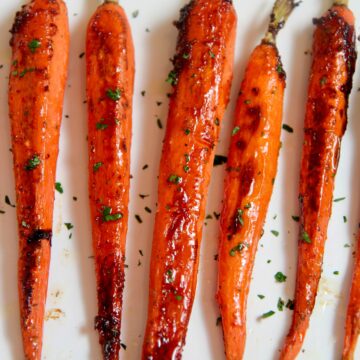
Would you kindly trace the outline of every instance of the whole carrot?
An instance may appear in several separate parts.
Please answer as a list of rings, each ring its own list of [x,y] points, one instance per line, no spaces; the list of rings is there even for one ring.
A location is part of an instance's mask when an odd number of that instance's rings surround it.
[[[11,125],[17,205],[17,213],[19,228],[19,247],[18,280],[21,326],[25,359],[41,359],[44,314],[50,259],[54,196],[54,188],[58,147],[65,83],[66,83],[69,45],[69,35],[66,5],[62,0],[33,0],[16,14],[15,21],[11,31],[12,62],[10,75],[8,96]]]
[[[315,302],[321,271],[328,224],[331,213],[334,183],[339,157],[341,140],[346,128],[348,99],[351,89],[356,57],[355,44],[354,18],[352,12],[348,9],[346,0],[335,2],[322,18],[314,21],[316,26],[313,43],[313,60],[310,77],[305,122],[305,134],[302,158],[300,181],[301,225],[298,246],[298,263],[295,296],[295,305],[292,324],[281,353],[281,359],[294,359],[301,349]]]
[[[128,210],[130,179],[130,154],[132,119],[132,104],[135,68],[133,43],[130,29],[125,12],[116,1],[105,1],[96,11],[89,23],[87,31],[86,48],[87,76],[88,123],[89,165],[89,186],[93,244],[95,257],[98,301],[98,314],[95,320],[95,327],[99,332],[104,360],[115,360],[119,358],[122,303],[124,279],[125,244],[128,225]]]
[[[360,239],[358,236],[358,242],[355,262],[353,274],[352,283],[349,302],[347,311],[345,331],[345,338],[343,352],[343,360],[353,360],[360,331]]]
[[[170,102],[170,106],[160,168],[158,199],[151,262],[147,327],[143,347],[143,359],[180,359],[185,341],[186,333],[195,293],[200,246],[207,193],[214,156],[214,148],[218,139],[221,120],[228,102],[232,76],[236,15],[230,0],[193,0],[181,10],[180,20],[176,24],[179,30],[176,56],[174,60],[174,69],[169,75],[168,81],[175,87]]]
[[[246,307],[252,270],[257,247],[262,231],[277,169],[277,162],[280,146],[280,138],[285,82],[285,74],[276,45],[276,35],[288,18],[296,4],[293,0],[277,0],[273,9],[268,30],[260,45],[255,48],[249,60],[238,97],[228,159],[227,175],[225,181],[223,206],[220,223],[219,266],[217,299],[221,314],[226,356],[229,360],[242,359],[246,340]]]

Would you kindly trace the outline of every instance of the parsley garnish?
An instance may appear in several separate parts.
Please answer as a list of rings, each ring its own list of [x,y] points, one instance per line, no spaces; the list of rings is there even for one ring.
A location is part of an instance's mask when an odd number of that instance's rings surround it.
[[[38,155],[35,155],[31,158],[30,158],[24,168],[25,168],[26,171],[30,171],[33,170],[40,165],[41,161]]]
[[[271,233],[276,237],[280,236],[279,235],[279,232],[275,230],[271,230]]]
[[[268,318],[274,315],[275,313],[275,312],[271,310],[261,315],[262,320],[263,319]]]
[[[285,282],[287,278],[287,276],[286,276],[281,272],[277,272],[274,276],[275,280],[280,283]]]
[[[93,166],[93,172],[97,172],[103,164],[102,162],[96,162]]]
[[[240,243],[234,247],[230,250],[229,255],[233,257],[236,255],[236,252],[240,252],[244,249],[246,245],[242,244],[244,243]]]
[[[338,198],[334,199],[334,202],[338,202],[342,201],[346,199],[346,197],[340,197],[342,198]]]
[[[176,184],[180,184],[182,181],[182,177],[173,174],[169,176],[168,181],[168,182]]]
[[[235,126],[232,131],[232,136],[236,135],[239,131],[240,129],[240,127],[239,126]]]
[[[166,80],[169,84],[173,85],[173,86],[177,84],[178,80],[177,75],[175,71],[170,71]]]
[[[115,221],[120,219],[124,216],[120,213],[112,214],[112,208],[107,206],[104,206],[102,212],[102,218],[104,222]]]
[[[100,121],[96,123],[96,129],[99,130],[105,130],[108,126],[107,124],[103,123],[104,119],[102,119],[104,118],[100,119]]]
[[[227,163],[228,158],[226,156],[220,155],[215,155],[213,165],[215,166],[222,165],[226,163]]]
[[[292,218],[295,222],[299,222],[300,218],[299,216],[294,216],[293,214]]]
[[[157,126],[160,128],[158,129],[163,129],[163,126],[160,118],[157,118]]]
[[[290,133],[293,133],[294,131],[292,127],[284,123],[282,126],[282,129]]]
[[[261,294],[259,294],[257,295],[260,300],[261,298],[261,300],[265,298],[265,296]]]
[[[310,237],[308,233],[304,230],[302,232],[302,240],[307,243],[310,244],[312,243],[310,242],[312,242]]]
[[[14,208],[15,208],[15,205],[11,203],[10,199],[8,195],[5,195],[5,203],[10,206]]]
[[[121,92],[120,89],[117,88],[113,90],[111,89],[106,90],[106,96],[112,100],[114,101],[118,101],[119,100],[121,96]]]
[[[35,39],[31,40],[28,44],[28,47],[32,53],[35,53],[36,49],[40,47],[41,46],[41,42],[39,40]]]
[[[143,222],[141,217],[139,216],[141,215],[135,214],[135,219],[140,223],[142,223]]]
[[[70,223],[64,223],[65,227],[66,225],[67,230],[70,230],[74,228],[74,225]]]
[[[283,299],[281,298],[279,298],[277,303],[277,307],[279,311],[283,311],[283,309],[285,305],[285,303]]]
[[[57,191],[62,194],[63,194],[64,190],[63,192],[62,184],[60,182],[56,182],[55,185],[55,187],[56,191]]]

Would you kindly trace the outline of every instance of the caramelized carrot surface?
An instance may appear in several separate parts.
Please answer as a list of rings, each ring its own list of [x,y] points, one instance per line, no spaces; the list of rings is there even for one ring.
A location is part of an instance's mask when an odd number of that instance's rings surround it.
[[[21,326],[25,359],[41,359],[44,313],[46,300],[52,233],[55,176],[64,92],[67,75],[69,40],[67,10],[64,2],[60,0],[33,0],[18,12],[11,32],[12,62],[10,75],[8,96],[13,150],[19,232],[19,247],[18,280]]]
[[[295,305],[292,324],[281,353],[281,359],[295,359],[301,349],[306,333],[315,302],[321,271],[328,224],[331,214],[334,184],[340,153],[340,143],[346,128],[347,118],[348,97],[351,90],[356,57],[355,44],[354,17],[346,5],[333,5],[323,17],[314,21],[316,26],[313,43],[313,60],[310,77],[305,121],[304,128],[305,134],[301,167],[300,182],[301,226],[298,245],[298,263],[295,296]]]
[[[88,25],[86,45],[87,74],[89,168],[89,186],[93,244],[95,257],[98,301],[98,314],[95,320],[95,327],[99,332],[104,359],[113,360],[119,359],[122,303],[124,279],[125,244],[128,225],[128,210],[130,179],[130,154],[132,119],[132,102],[135,66],[134,61],[134,52],[131,31],[124,11],[115,1],[105,1],[104,5],[99,6]]]
[[[217,299],[220,309],[225,347],[226,359],[242,359],[246,340],[246,314],[247,300],[254,261],[258,243],[261,236],[277,170],[277,161],[280,148],[280,139],[285,83],[285,75],[275,42],[276,34],[296,5],[293,1],[278,0],[275,4],[271,17],[269,29],[262,43],[256,47],[250,57],[238,97],[228,158],[223,205],[220,222],[219,266]]]
[[[221,120],[228,102],[232,76],[236,15],[230,0],[193,0],[181,10],[181,18],[176,24],[179,30],[177,49],[174,61],[174,69],[169,75],[168,81],[174,85],[174,92],[171,98],[166,133],[163,146],[159,177],[158,204],[155,226],[151,262],[148,313],[147,325],[143,349],[143,359],[180,359],[184,344],[195,293],[200,246],[207,194],[214,156],[214,150],[219,136]]]
[[[357,343],[360,332],[360,241],[358,236],[358,243],[355,262],[350,295],[350,298],[347,311],[345,331],[345,338],[343,352],[343,360],[353,360],[354,358]]]

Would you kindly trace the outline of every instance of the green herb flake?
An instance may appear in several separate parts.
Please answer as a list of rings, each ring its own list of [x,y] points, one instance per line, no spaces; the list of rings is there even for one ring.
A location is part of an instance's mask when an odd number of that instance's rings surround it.
[[[292,218],[295,222],[299,222],[300,221],[300,217],[298,216],[293,215]]]
[[[189,60],[190,54],[186,53],[185,53],[182,55],[182,58],[187,60],[188,58]]]
[[[56,182],[55,185],[56,192],[57,191],[61,194],[63,194],[64,190],[63,191],[62,184],[59,182]]]
[[[165,282],[168,283],[172,283],[174,280],[174,276],[173,271],[172,269],[168,269],[165,274]]]
[[[182,177],[173,174],[168,177],[168,182],[176,184],[178,184],[182,183]]]
[[[214,59],[215,57],[215,55],[210,49],[209,53],[210,57]]]
[[[28,47],[31,52],[34,53],[37,51],[35,50],[41,46],[41,42],[37,39],[35,39],[31,40],[28,44]]]
[[[143,222],[141,217],[139,216],[141,215],[135,214],[135,218],[138,222],[139,223],[141,224]]]
[[[321,87],[322,86],[326,84],[328,79],[326,78],[328,77],[324,76],[322,78],[321,76],[320,83]]]
[[[219,220],[221,214],[216,212],[213,212],[214,216],[216,220]]]
[[[265,296],[261,294],[258,294],[257,297],[262,300],[263,298],[264,300]]]
[[[346,197],[342,197],[334,199],[334,202],[338,202],[342,201],[346,199]]]
[[[187,128],[184,130],[184,132],[187,136],[188,135],[191,133],[191,130]]]
[[[14,208],[15,208],[15,205],[11,203],[10,199],[8,195],[5,195],[5,203],[10,206]]]
[[[287,308],[290,310],[294,310],[295,304],[294,300],[288,299],[288,300],[285,306]]]
[[[281,75],[285,75],[285,72],[283,68],[281,63],[279,63],[276,68],[277,73]]]
[[[124,216],[120,213],[112,214],[112,208],[107,206],[103,206],[102,215],[102,220],[105,222],[115,221],[120,219]]]
[[[333,274],[335,275],[339,275],[339,271],[334,271]]]
[[[34,72],[35,70],[35,68],[26,68],[20,72],[19,75],[20,78],[23,78],[26,74],[30,72]]]
[[[274,276],[274,277],[276,281],[277,282],[281,283],[286,281],[287,277],[288,276],[286,276],[281,272],[277,272]]]
[[[293,133],[294,131],[292,127],[287,124],[284,123],[282,126],[282,129],[290,133]]]
[[[217,316],[216,322],[216,326],[220,326],[222,322],[222,318],[220,315],[218,318]]]
[[[267,264],[270,264],[271,262],[271,260],[269,258],[267,261]]]
[[[220,155],[215,155],[213,165],[216,166],[222,165],[227,163],[228,158],[226,156]]]
[[[346,223],[348,222],[346,221],[348,221],[346,216],[343,216],[343,222]]]
[[[133,18],[137,18],[139,14],[139,10],[136,10],[132,12],[132,16]]]
[[[100,121],[96,123],[96,129],[99,130],[104,130],[108,128],[108,124],[106,124],[104,123],[104,119],[102,119],[104,118],[100,119]]]
[[[186,173],[188,173],[190,171],[190,167],[187,165],[186,164],[183,168]]]
[[[244,221],[242,217],[242,216],[244,212],[242,209],[237,209],[236,220],[242,227],[244,225]]]
[[[279,232],[275,230],[271,230],[271,233],[276,237],[280,236],[279,235]]]
[[[350,244],[346,244],[345,243],[344,248],[350,248],[351,247]]]
[[[93,172],[97,172],[103,164],[102,162],[96,162],[93,166]]]
[[[146,212],[151,213],[152,213],[152,210],[148,207],[147,206],[144,208]]]
[[[185,159],[186,163],[190,162],[190,155],[188,154],[184,154]]]
[[[248,99],[244,101],[244,104],[248,105],[251,104],[251,100]]]
[[[166,82],[173,86],[175,86],[177,84],[178,80],[177,74],[174,70],[170,71],[166,80]]]
[[[241,252],[245,247],[246,246],[242,243],[240,243],[238,244],[230,250],[229,254],[232,258],[233,257],[235,256],[237,252]]]
[[[157,125],[159,129],[163,129],[163,125],[160,118],[157,118]]]
[[[68,231],[69,230],[70,230],[74,228],[74,225],[70,223],[64,223],[64,224]]]
[[[270,317],[274,315],[275,313],[275,312],[271,310],[267,312],[262,314],[261,317],[261,319],[265,319]]]
[[[25,168],[26,171],[29,171],[33,170],[38,167],[41,163],[41,161],[38,155],[33,155],[27,162],[27,163],[24,168]]]
[[[277,303],[277,307],[279,311],[283,311],[285,304],[284,300],[281,298],[279,298]]]
[[[302,240],[307,243],[310,244],[312,243],[310,242],[312,242],[310,237],[308,233],[304,230],[302,232]]]
[[[235,126],[232,131],[232,136],[236,135],[240,130],[240,127],[239,126]]]
[[[175,294],[175,298],[177,301],[181,301],[183,298],[184,297],[178,294]]]
[[[142,199],[144,199],[150,196],[151,195],[145,194],[139,194],[139,197]]]
[[[117,88],[113,90],[111,89],[107,89],[106,92],[106,96],[110,99],[114,101],[118,101],[119,100],[121,96],[121,92],[120,89]]]

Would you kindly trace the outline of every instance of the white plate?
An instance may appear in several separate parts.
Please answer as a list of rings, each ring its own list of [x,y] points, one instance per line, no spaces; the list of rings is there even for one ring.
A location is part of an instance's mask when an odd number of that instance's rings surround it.
[[[64,194],[56,193],[52,258],[47,305],[48,313],[60,308],[63,314],[56,320],[50,318],[45,325],[43,358],[48,360],[89,359],[101,359],[98,337],[93,327],[96,310],[95,278],[92,254],[87,185],[87,123],[85,99],[85,58],[78,58],[84,50],[86,25],[98,2],[94,0],[67,0],[71,30],[71,46],[69,76],[62,127],[57,179],[63,184]],[[166,124],[169,85],[164,81],[172,66],[169,60],[174,54],[177,32],[172,23],[188,0],[123,0],[132,28],[136,52],[136,76],[134,102],[131,193],[130,226],[127,241],[127,264],[122,333],[122,342],[127,345],[126,351],[122,350],[122,359],[140,359],[146,317],[149,263],[154,216],[144,211],[145,205],[155,210],[158,167],[164,131],[157,128],[157,116]],[[279,296],[286,300],[293,297],[298,226],[290,217],[298,214],[298,182],[306,90],[311,57],[303,52],[311,49],[313,28],[312,18],[320,16],[332,2],[304,0],[278,38],[278,44],[288,76],[284,121],[295,129],[293,135],[283,131],[278,174],[263,236],[258,251],[249,298],[248,313],[248,335],[245,359],[275,359],[290,322],[292,313],[288,310],[279,313],[276,306]],[[345,314],[353,261],[352,254],[359,222],[360,186],[360,93],[356,91],[359,86],[360,68],[355,76],[349,116],[349,126],[344,138],[334,197],[347,197],[344,201],[334,203],[328,234],[322,279],[316,305],[300,359],[339,359],[343,342]],[[5,194],[14,202],[14,185],[7,103],[7,80],[10,59],[9,32],[15,13],[25,1],[2,0],[0,7],[0,63],[4,65],[0,72],[0,207],[7,214],[0,214],[0,359],[23,359],[19,322],[17,292],[17,236],[15,210],[4,203]],[[217,263],[213,260],[217,251],[218,221],[208,220],[202,245],[198,286],[183,359],[224,359],[221,329],[215,325],[218,313],[215,297]],[[235,5],[238,15],[235,69],[231,101],[216,154],[226,154],[235,100],[248,56],[265,31],[273,0],[236,1]],[[207,213],[220,212],[224,166],[214,168]],[[288,276],[284,284],[275,283],[274,274],[280,270]],[[273,317],[258,322],[258,316],[271,309],[277,311]],[[360,2],[351,0],[350,5],[360,20]],[[63,222],[71,222],[76,227],[68,232]],[[151,195],[148,199],[140,200],[138,193],[147,193]],[[143,223],[139,224],[134,217],[135,213],[141,215]],[[271,234],[272,229],[280,232],[279,238]],[[131,14],[137,9],[139,13],[135,19]],[[149,169],[141,170],[144,164],[149,164]],[[141,90],[146,90],[146,96],[141,96]],[[266,295],[262,301],[257,294]],[[348,222],[344,223],[343,216],[347,216]],[[145,256],[139,255],[140,248]]]

